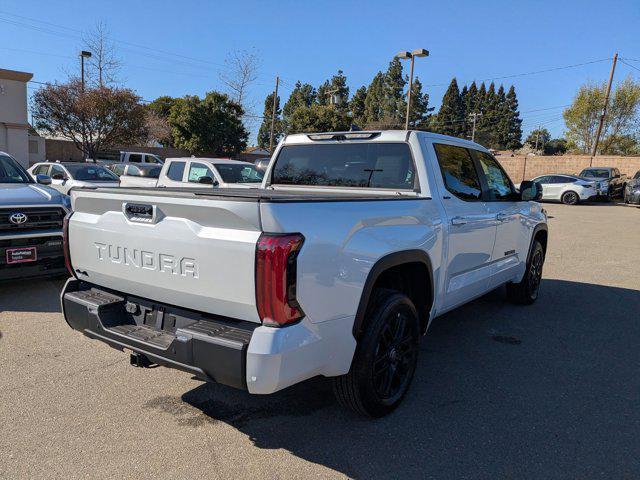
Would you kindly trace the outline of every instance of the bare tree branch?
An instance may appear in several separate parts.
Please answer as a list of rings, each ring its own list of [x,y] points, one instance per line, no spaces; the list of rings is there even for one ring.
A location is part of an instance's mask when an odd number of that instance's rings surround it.
[[[248,89],[253,82],[258,79],[258,71],[260,67],[260,61],[257,53],[253,50],[249,51],[245,50],[238,50],[230,53],[225,61],[227,68],[225,72],[219,74],[220,79],[227,87],[230,98],[243,107],[245,114],[251,114],[253,107],[248,100]]]
[[[87,75],[90,84],[100,87],[119,83],[118,75],[122,66],[121,60],[117,57],[114,44],[111,38],[110,32],[105,23],[101,22],[97,22],[94,27],[83,35],[83,48],[91,52],[92,56],[88,61],[87,70]]]

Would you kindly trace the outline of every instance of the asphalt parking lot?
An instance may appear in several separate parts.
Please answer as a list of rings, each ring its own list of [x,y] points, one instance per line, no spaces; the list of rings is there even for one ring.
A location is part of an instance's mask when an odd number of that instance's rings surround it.
[[[551,234],[540,300],[529,308],[504,303],[504,292],[499,290],[436,320],[422,344],[417,375],[405,403],[390,417],[374,421],[359,418],[336,405],[328,381],[315,379],[272,396],[258,398],[223,386],[200,383],[188,374],[164,368],[134,369],[125,355],[69,329],[61,315],[57,297],[63,281],[42,280],[0,285],[0,478],[331,478],[639,478],[640,470],[640,208],[605,204],[569,206],[547,204]]]

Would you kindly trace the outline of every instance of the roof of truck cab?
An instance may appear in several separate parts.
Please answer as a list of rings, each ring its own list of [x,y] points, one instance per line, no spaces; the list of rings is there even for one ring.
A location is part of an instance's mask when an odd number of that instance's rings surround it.
[[[469,140],[435,133],[416,130],[365,130],[361,131],[333,132],[320,132],[291,134],[286,136],[283,141],[283,144],[300,144],[336,141],[345,141],[343,140],[333,140],[329,139],[315,140],[309,137],[317,135],[327,136],[332,135],[362,135],[371,134],[376,136],[370,140],[378,141],[399,142],[404,142],[408,140],[410,134],[416,134],[434,140],[449,141],[475,148],[487,150],[485,147]],[[363,142],[369,139],[362,139]]]
[[[215,164],[251,164],[251,162],[236,160],[225,158],[196,157],[176,157],[174,158],[166,158],[165,162],[166,161],[204,161],[209,162]]]

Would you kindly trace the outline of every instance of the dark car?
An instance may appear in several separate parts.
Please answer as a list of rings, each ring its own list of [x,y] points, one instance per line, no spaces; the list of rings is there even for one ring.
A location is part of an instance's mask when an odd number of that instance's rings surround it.
[[[635,173],[632,179],[628,181],[624,193],[624,199],[625,203],[636,204],[640,204],[640,170]]]
[[[599,189],[602,193],[603,197],[610,200],[615,197],[622,197],[625,190],[627,179],[626,175],[620,173],[619,169],[612,167],[590,167],[583,170],[579,175],[579,176],[591,181],[596,180],[598,181]]]

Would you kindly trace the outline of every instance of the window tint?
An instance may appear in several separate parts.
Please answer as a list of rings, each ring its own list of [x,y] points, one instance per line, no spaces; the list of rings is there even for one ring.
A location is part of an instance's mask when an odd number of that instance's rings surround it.
[[[117,175],[120,176],[124,174],[125,166],[123,165],[115,165],[112,167],[112,171]]]
[[[146,162],[148,163],[152,163],[157,164],[161,163],[155,156],[151,155],[146,155]]]
[[[435,149],[445,185],[447,190],[461,199],[469,201],[481,200],[481,188],[478,176],[476,171],[470,154],[468,150],[464,148],[450,145],[440,144],[434,144]]]
[[[575,183],[576,179],[570,177],[562,176],[553,176],[553,183],[560,184],[571,183]]]
[[[10,157],[4,155],[0,155],[0,183],[31,183],[32,181],[26,171],[15,161]]]
[[[129,162],[137,163],[141,163],[142,161],[142,155],[138,154],[130,154],[129,157]]]
[[[73,178],[80,181],[99,182],[113,182],[118,180],[118,177],[111,171],[101,166],[87,165],[83,164],[71,165],[67,164],[66,167]]]
[[[42,174],[46,175],[48,173],[46,173],[49,167],[48,165],[41,165],[34,169],[34,175]]]
[[[535,179],[533,180],[541,184],[546,184],[550,183],[551,176],[542,176]]]
[[[403,143],[352,143],[297,145],[289,145],[282,148],[276,160],[272,175],[271,183],[278,184],[328,186],[341,186],[363,188],[385,188],[401,190],[412,190],[414,186],[415,170],[409,146]]]
[[[485,152],[478,151],[474,151],[479,163],[485,179],[487,183],[487,201],[514,200],[514,193],[512,189],[510,180],[495,158]]]
[[[189,171],[188,182],[199,183],[200,178],[205,177],[209,177],[214,180],[216,178],[209,168],[205,165],[200,163],[191,163]]]
[[[57,165],[52,165],[51,169],[50,176],[55,179],[64,179],[65,176],[66,178],[66,173],[64,169],[61,166]]]
[[[175,161],[170,164],[168,169],[167,176],[170,180],[181,182],[182,181],[185,168],[185,162],[175,162]]]
[[[263,173],[257,170],[254,165],[246,164],[247,165],[239,164],[223,164],[219,163],[214,165],[220,176],[225,183],[262,183]]]
[[[141,171],[137,166],[131,165],[130,165],[127,171],[127,174],[131,176],[141,176]]]

